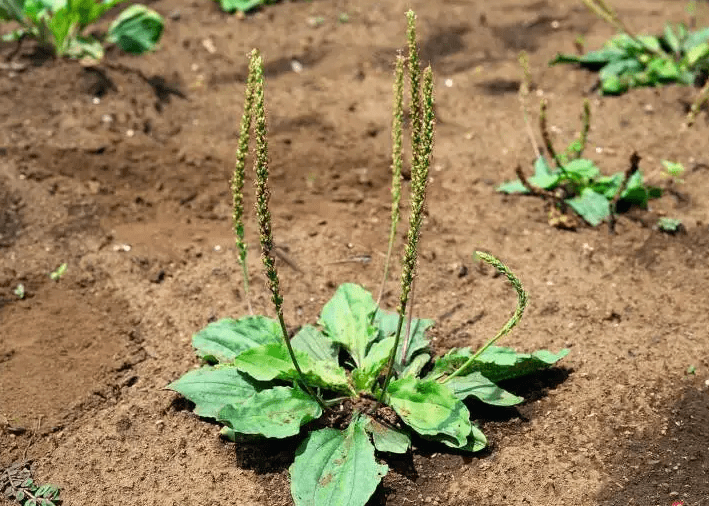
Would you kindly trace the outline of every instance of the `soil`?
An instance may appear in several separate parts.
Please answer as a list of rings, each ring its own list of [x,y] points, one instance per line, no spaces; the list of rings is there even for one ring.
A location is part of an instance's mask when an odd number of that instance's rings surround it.
[[[387,461],[391,469],[371,503],[393,505],[668,505],[709,505],[709,200],[709,116],[705,109],[691,131],[679,128],[697,89],[676,86],[636,90],[620,98],[600,98],[593,90],[596,76],[578,69],[545,65],[558,51],[573,52],[576,36],[583,35],[588,48],[599,47],[614,31],[575,1],[500,0],[496,2],[311,1],[273,5],[240,19],[220,12],[216,3],[158,0],[149,4],[166,17],[166,31],[159,51],[135,58],[111,50],[98,68],[44,58],[27,42],[14,57],[14,45],[1,43],[0,54],[21,66],[0,69],[0,469],[27,458],[37,479],[61,485],[66,504],[180,505],[291,505],[287,472],[297,440],[258,446],[222,442],[217,426],[195,416],[187,403],[163,387],[198,364],[190,346],[191,335],[213,319],[246,314],[231,228],[229,184],[236,146],[248,50],[260,47],[266,62],[275,237],[296,267],[279,263],[288,325],[313,322],[340,282],[357,282],[376,292],[382,274],[388,229],[392,62],[405,37],[404,10],[417,10],[423,58],[436,71],[437,134],[417,289],[417,315],[435,319],[434,344],[439,354],[453,346],[479,346],[506,321],[516,297],[504,280],[471,259],[474,249],[488,250],[508,263],[532,295],[524,320],[504,344],[523,350],[571,348],[560,367],[507,386],[528,399],[516,409],[494,410],[473,404],[470,408],[492,443],[481,455],[458,456],[418,441],[412,454]],[[578,128],[583,98],[590,97],[593,116],[588,153],[607,174],[624,170],[635,149],[647,180],[668,190],[648,209],[621,214],[613,236],[605,226],[565,231],[548,226],[544,202],[536,198],[499,195],[494,187],[534,160],[517,99],[520,75],[516,55],[528,51],[536,94],[550,99],[550,125],[559,143],[570,141]],[[621,16],[638,32],[660,32],[665,22],[685,20],[684,2],[639,0],[619,5]],[[256,252],[255,226],[247,229],[255,311],[272,315]],[[687,231],[670,237],[653,226],[660,215],[682,218]],[[682,162],[687,169],[679,183],[664,177],[660,159]],[[384,296],[385,307],[395,306],[399,285],[392,279]],[[55,282],[47,275],[65,261],[67,273]],[[19,282],[26,288],[24,300],[12,294]],[[369,254],[369,263],[343,261]]]

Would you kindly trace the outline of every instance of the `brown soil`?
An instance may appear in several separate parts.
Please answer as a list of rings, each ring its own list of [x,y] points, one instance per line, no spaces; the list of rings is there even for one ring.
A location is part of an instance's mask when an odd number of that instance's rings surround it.
[[[275,235],[299,269],[280,265],[289,325],[312,322],[340,282],[359,282],[375,292],[382,272],[388,221],[389,117],[392,61],[404,38],[404,12],[410,5],[418,12],[423,56],[436,70],[438,125],[427,222],[421,252],[417,314],[437,320],[435,349],[481,344],[507,319],[515,296],[493,272],[472,262],[471,253],[480,248],[500,256],[521,278],[533,297],[526,319],[504,344],[523,350],[571,348],[563,367],[509,387],[529,399],[517,409],[498,411],[472,405],[492,444],[484,454],[463,458],[420,443],[411,456],[388,460],[391,470],[372,503],[394,505],[669,505],[676,499],[692,506],[709,505],[709,227],[708,113],[687,133],[679,129],[695,90],[684,87],[636,90],[621,98],[599,98],[592,92],[595,76],[576,69],[545,66],[557,51],[574,51],[574,38],[583,33],[588,47],[597,47],[614,31],[574,1],[501,0],[497,2],[316,2],[273,5],[242,20],[219,12],[215,3],[158,0],[150,5],[169,17],[161,49],[140,59],[110,52],[104,65],[91,71],[69,61],[37,61],[28,43],[13,61],[28,65],[23,71],[0,70],[0,470],[25,456],[33,461],[36,478],[60,484],[67,504],[182,505],[290,505],[287,472],[295,441],[269,447],[229,444],[217,438],[218,427],[194,416],[184,402],[163,387],[197,364],[189,337],[213,318],[243,315],[245,307],[231,233],[229,188],[248,50],[259,46],[266,59]],[[562,231],[547,226],[543,201],[497,194],[494,187],[533,159],[517,101],[519,50],[529,51],[536,92],[550,99],[550,121],[559,140],[574,136],[583,97],[591,97],[593,116],[589,153],[607,173],[623,170],[633,149],[643,157],[641,168],[652,183],[671,189],[648,210],[621,215],[615,236],[605,228]],[[619,11],[637,31],[660,31],[666,20],[683,20],[684,2],[638,0]],[[256,310],[271,315],[256,256],[250,258]],[[682,218],[688,233],[670,237],[653,229],[658,215]],[[681,161],[688,169],[680,185],[663,178],[660,159]],[[64,261],[69,270],[57,283],[46,275]],[[339,262],[363,253],[373,256],[369,264]],[[391,280],[384,304],[394,305],[398,286]],[[20,301],[11,293],[18,283],[26,285],[27,297]],[[10,55],[14,46],[3,44],[0,53]]]

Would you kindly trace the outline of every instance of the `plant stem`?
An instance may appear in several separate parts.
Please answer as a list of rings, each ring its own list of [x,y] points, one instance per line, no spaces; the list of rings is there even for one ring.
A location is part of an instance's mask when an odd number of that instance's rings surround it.
[[[245,162],[249,146],[254,92],[255,66],[259,52],[255,49],[250,53],[249,68],[244,100],[244,108],[240,126],[240,132],[234,173],[231,182],[231,189],[233,200],[233,226],[236,238],[237,257],[242,270],[245,298],[247,303],[249,314],[253,315],[253,311],[250,298],[249,281],[247,259],[247,245],[244,240],[244,228],[243,217],[244,213],[243,196],[243,189],[245,177]]]
[[[576,155],[575,159],[580,159],[582,156],[586,146],[588,137],[588,133],[590,129],[590,122],[591,118],[590,103],[588,99],[584,100],[582,119],[582,127],[580,132],[579,137],[580,148]]]
[[[695,100],[691,106],[689,113],[687,115],[685,123],[686,128],[692,127],[694,123],[699,112],[704,103],[706,103],[709,99],[709,78],[706,82],[697,95]]]
[[[254,72],[254,85],[253,89],[255,126],[256,150],[255,170],[256,174],[256,213],[259,226],[262,261],[264,265],[268,285],[272,295],[271,299],[275,308],[288,352],[299,377],[301,386],[324,410],[328,409],[323,400],[308,385],[292,348],[289,335],[284,320],[282,308],[283,299],[280,293],[279,280],[272,251],[274,247],[272,231],[271,214],[269,209],[270,191],[268,187],[268,154],[267,133],[264,100],[264,86],[262,58],[255,55],[253,64]]]
[[[546,99],[542,99],[540,102],[539,123],[540,131],[547,151],[549,155],[553,160],[558,168],[564,172],[565,172],[561,158],[556,151],[554,147],[551,135],[548,128],[547,113],[548,103]]]
[[[633,33],[613,9],[602,0],[582,0],[589,10],[610,24],[620,32],[624,33],[648,51],[663,58],[670,58],[670,56],[661,49],[657,49],[649,46],[642,41],[638,36]]]
[[[523,78],[520,85],[518,96],[523,115],[526,130],[532,146],[535,156],[535,160],[540,157],[540,151],[531,126],[529,121],[528,114],[527,99],[529,95],[531,86],[531,75],[529,67],[528,54],[524,51],[520,52],[518,60],[523,71]]]
[[[401,347],[402,349],[400,359],[401,366],[405,365],[406,358],[411,337],[411,328],[413,311],[415,295],[415,288],[416,282],[415,277],[412,283],[411,290],[409,298],[409,306],[405,330],[404,335],[404,339]]]
[[[495,336],[491,339],[472,356],[460,367],[445,379],[442,383],[445,383],[451,379],[459,375],[467,368],[481,355],[500,338],[506,335],[515,327],[522,317],[528,301],[528,295],[524,290],[518,278],[499,260],[493,256],[483,252],[476,251],[474,256],[495,267],[500,273],[504,274],[516,290],[518,298],[517,306],[513,315],[510,319]]]
[[[399,54],[396,61],[395,74],[393,108],[392,137],[392,179],[391,194],[392,198],[391,213],[391,225],[384,273],[376,303],[376,309],[372,316],[373,321],[382,298],[388,276],[391,255],[400,217],[401,180],[403,132],[403,88],[404,60],[403,56]]]

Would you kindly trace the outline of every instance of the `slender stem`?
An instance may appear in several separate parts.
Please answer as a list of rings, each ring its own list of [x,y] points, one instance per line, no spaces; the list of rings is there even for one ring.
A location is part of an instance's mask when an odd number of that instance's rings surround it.
[[[414,278],[412,285],[410,294],[409,299],[409,305],[406,325],[404,335],[404,339],[402,345],[402,349],[400,359],[400,363],[405,366],[406,359],[411,337],[411,328],[413,311],[415,295],[415,291],[416,279]]]
[[[518,298],[517,306],[513,315],[497,334],[491,339],[474,354],[460,367],[445,379],[442,383],[445,383],[451,379],[459,375],[467,368],[481,355],[500,338],[506,335],[515,327],[522,317],[528,301],[528,295],[524,290],[518,278],[501,261],[489,254],[482,252],[474,252],[476,257],[495,267],[500,273],[504,274],[516,290]]]
[[[526,51],[520,52],[518,60],[523,72],[523,78],[520,85],[518,96],[523,115],[526,131],[532,145],[535,156],[535,160],[540,157],[540,151],[529,120],[527,101],[530,92],[531,84],[531,73],[530,73],[528,56]]]
[[[576,155],[576,159],[580,159],[582,156],[586,146],[588,138],[588,133],[590,129],[590,122],[591,118],[590,103],[588,99],[584,100],[582,119],[582,127],[579,136],[580,149]]]
[[[377,405],[383,401],[385,395],[392,377],[393,366],[395,359],[396,351],[398,347],[402,328],[404,319],[404,314],[400,312],[395,335],[395,340],[393,346],[392,353],[390,354],[386,369],[387,373],[385,379],[378,401]]]
[[[328,410],[328,406],[324,402],[322,398],[314,392],[304,379],[304,375],[297,360],[284,320],[282,311],[278,311],[278,318],[283,335],[283,339],[285,343],[294,366],[300,378],[300,385],[320,406],[323,410]]]
[[[697,116],[700,111],[703,104],[709,100],[709,78],[706,82],[697,95],[694,101],[686,118],[685,124],[687,128],[693,126]]]

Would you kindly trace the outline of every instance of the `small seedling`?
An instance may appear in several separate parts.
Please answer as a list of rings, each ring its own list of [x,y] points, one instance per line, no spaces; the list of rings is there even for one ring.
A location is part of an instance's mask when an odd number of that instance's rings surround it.
[[[667,24],[662,35],[657,36],[643,35],[636,35],[624,24],[615,11],[602,0],[582,0],[590,10],[616,28],[620,33],[608,41],[601,50],[592,51],[583,55],[559,54],[551,61],[550,65],[565,63],[578,64],[587,69],[599,72],[600,84],[600,93],[608,95],[619,95],[634,87],[655,86],[671,83],[690,85],[705,77],[709,69],[709,28],[691,32],[681,23],[674,26]]]
[[[682,231],[684,227],[681,220],[673,218],[666,217],[662,217],[658,219],[657,226],[660,231],[670,234],[676,234]]]
[[[661,163],[667,174],[672,180],[678,183],[683,183],[684,181],[679,177],[684,173],[685,169],[682,163],[665,160],[661,160]]]
[[[275,4],[280,0],[216,0],[219,2],[221,9],[225,12],[231,12],[229,13],[238,12],[245,13],[264,5]]]
[[[97,61],[102,59],[104,54],[104,43],[115,44],[125,51],[132,54],[141,54],[154,48],[162,35],[164,23],[162,17],[155,11],[139,4],[132,5],[123,11],[109,27],[104,40],[98,40],[92,35],[85,34],[89,26],[97,22],[112,8],[125,0],[0,0],[0,22],[14,21],[21,27],[3,36],[3,40],[16,40],[20,42],[28,38],[37,40],[41,45],[52,48],[57,57],[84,58]]]
[[[26,465],[15,464],[4,470],[0,474],[0,488],[4,493],[5,497],[18,503],[23,506],[58,506],[62,504],[59,487],[49,484],[44,484],[38,485],[31,477],[31,473]]]
[[[59,281],[59,280],[66,272],[68,267],[67,263],[62,263],[58,268],[49,274],[49,277],[54,281]]]
[[[692,365],[691,365],[687,368],[686,373],[688,375],[692,375],[696,374],[696,366]]]
[[[524,400],[500,387],[496,383],[552,366],[569,352],[565,349],[556,354],[543,350],[527,354],[494,345],[517,325],[527,304],[527,294],[511,271],[492,255],[478,252],[478,258],[496,268],[514,287],[518,300],[516,310],[505,326],[477,352],[468,347],[454,349],[434,360],[426,331],[434,321],[412,317],[406,313],[417,264],[418,245],[422,227],[434,129],[433,74],[429,66],[422,74],[419,67],[414,12],[408,11],[409,69],[412,97],[411,210],[406,244],[402,262],[401,293],[397,312],[384,311],[365,288],[351,283],[342,284],[322,309],[317,325],[304,325],[292,337],[285,323],[280,283],[276,267],[269,201],[270,197],[262,59],[255,50],[251,55],[246,96],[250,97],[255,141],[256,213],[264,268],[276,318],[258,315],[216,321],[194,335],[192,343],[198,355],[208,365],[189,372],[167,386],[195,403],[195,414],[225,424],[221,434],[231,439],[297,437],[305,425],[307,434],[298,448],[290,470],[292,496],[296,506],[315,505],[364,506],[389,468],[376,458],[389,453],[407,453],[415,436],[438,443],[464,453],[478,452],[488,444],[485,435],[473,422],[465,398],[474,397],[489,405],[512,406]],[[392,171],[396,186],[401,167],[401,131],[404,60],[399,57],[396,67]],[[398,191],[393,190],[392,219],[398,221]],[[244,174],[235,174],[232,191],[239,189]],[[410,320],[410,332],[402,332],[406,315]],[[234,205],[242,205],[243,199],[234,197]]]
[[[581,133],[562,153],[557,152],[547,125],[546,115],[547,105],[543,99],[540,109],[540,130],[548,156],[553,161],[554,169],[543,154],[538,154],[534,164],[535,174],[527,179],[520,166],[515,170],[519,179],[504,183],[496,189],[500,192],[510,194],[529,194],[540,197],[550,202],[552,207],[549,216],[550,224],[563,228],[575,228],[576,222],[567,214],[569,209],[591,226],[596,226],[608,219],[613,227],[615,213],[619,202],[646,208],[650,199],[660,197],[661,189],[645,185],[642,174],[638,168],[640,158],[635,153],[631,157],[630,166],[624,173],[620,172],[610,176],[604,176],[593,161],[583,157],[590,125],[590,108],[587,100],[584,105]],[[535,139],[530,135],[535,151],[539,153]]]
[[[343,12],[338,15],[338,22],[342,24],[348,23],[350,19],[349,14],[345,12]]]
[[[20,299],[24,299],[26,293],[24,285],[21,283],[16,286],[16,287],[13,291],[14,295],[18,297]]]

